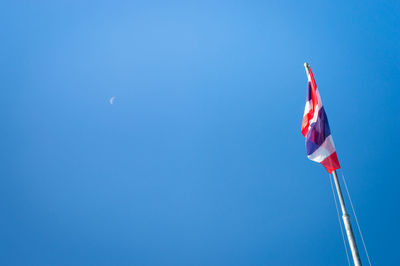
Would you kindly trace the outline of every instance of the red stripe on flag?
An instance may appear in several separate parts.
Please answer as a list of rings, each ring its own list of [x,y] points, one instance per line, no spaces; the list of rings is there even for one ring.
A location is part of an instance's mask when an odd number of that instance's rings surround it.
[[[326,169],[329,173],[333,173],[331,172],[333,171],[340,168],[340,165],[338,159],[337,154],[338,153],[334,152],[324,160],[321,163]]]
[[[302,128],[301,133],[302,133],[305,138],[307,134],[309,129],[309,121],[312,119],[313,115],[313,110],[311,110],[305,115],[304,115],[302,123]]]
[[[310,67],[309,68],[309,72],[311,80],[311,92],[312,106],[313,114],[318,103],[317,91],[317,87],[312,71]]]

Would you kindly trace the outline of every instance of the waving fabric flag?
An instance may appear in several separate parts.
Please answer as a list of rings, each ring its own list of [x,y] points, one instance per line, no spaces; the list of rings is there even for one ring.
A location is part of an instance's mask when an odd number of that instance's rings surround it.
[[[330,173],[335,170],[340,168],[333,140],[331,135],[327,117],[314,79],[313,74],[309,65],[305,63],[308,79],[308,87],[307,100],[304,113],[301,132],[306,139],[306,149],[308,157],[311,160],[322,164],[326,169]]]

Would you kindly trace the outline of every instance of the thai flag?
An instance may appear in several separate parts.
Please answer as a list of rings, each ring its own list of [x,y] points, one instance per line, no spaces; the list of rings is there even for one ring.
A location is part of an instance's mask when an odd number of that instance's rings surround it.
[[[327,117],[314,79],[313,74],[309,65],[305,63],[308,79],[308,87],[307,100],[304,113],[301,132],[306,139],[306,147],[308,158],[311,160],[322,164],[326,169],[330,173],[335,170],[340,168],[333,140],[331,135]]]

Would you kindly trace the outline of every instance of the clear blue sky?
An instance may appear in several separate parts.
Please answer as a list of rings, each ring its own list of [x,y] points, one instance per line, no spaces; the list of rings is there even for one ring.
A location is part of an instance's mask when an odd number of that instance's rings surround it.
[[[313,1],[197,1],[142,1],[7,1],[2,4],[0,20],[1,136],[0,161],[0,265],[346,265],[346,260],[328,175],[322,166],[307,159],[300,128],[306,96],[307,80],[303,64],[306,60],[311,65],[325,106],[338,153],[354,202],[373,264],[392,265],[398,263],[400,211],[398,163],[399,159],[400,1]],[[116,96],[114,104],[108,103],[111,96]]]

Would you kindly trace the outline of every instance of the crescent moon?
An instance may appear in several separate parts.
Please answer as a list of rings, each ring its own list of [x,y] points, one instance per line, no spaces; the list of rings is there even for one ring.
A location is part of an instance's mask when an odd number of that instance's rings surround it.
[[[110,104],[113,104],[115,99],[115,96],[112,96],[109,101]]]

